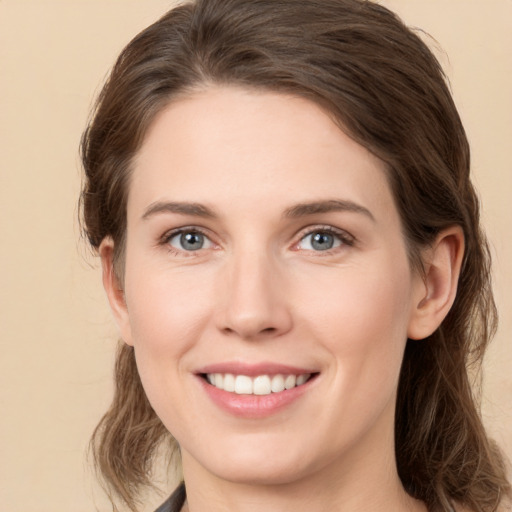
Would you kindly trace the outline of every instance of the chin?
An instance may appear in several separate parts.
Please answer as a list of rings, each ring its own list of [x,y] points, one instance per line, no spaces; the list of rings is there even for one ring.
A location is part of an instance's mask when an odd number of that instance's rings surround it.
[[[307,472],[304,468],[300,468],[295,464],[286,464],[278,463],[274,460],[268,464],[264,463],[253,464],[242,461],[231,461],[220,468],[212,468],[217,477],[229,482],[246,485],[264,486],[289,484],[300,480]]]
[[[260,437],[259,441],[253,439],[251,443],[230,443],[229,447],[219,444],[214,448],[197,455],[194,462],[202,467],[209,473],[225,481],[245,485],[268,486],[291,484],[319,471],[332,463],[332,453],[314,453],[305,446],[304,442],[288,442],[284,439],[270,441]]]

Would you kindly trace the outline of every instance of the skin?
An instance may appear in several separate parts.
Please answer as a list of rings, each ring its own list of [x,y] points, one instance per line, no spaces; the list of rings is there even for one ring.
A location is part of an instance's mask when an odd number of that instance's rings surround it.
[[[133,345],[143,385],[155,411],[180,444],[188,498],[186,508],[192,512],[211,511],[405,511],[426,510],[423,504],[411,499],[402,488],[395,465],[393,438],[394,409],[399,372],[407,337],[421,339],[436,329],[453,303],[464,242],[458,227],[445,231],[423,255],[427,272],[421,277],[410,268],[400,222],[382,162],[343,133],[317,105],[300,98],[228,87],[210,87],[173,102],[156,117],[134,162],[128,197],[126,261],[123,283],[118,281],[112,268],[113,241],[106,238],[101,247],[105,287],[124,342]],[[196,371],[205,365],[227,361],[246,363],[274,362],[314,370],[318,374],[298,400],[264,418],[241,418],[217,407],[205,392]],[[204,232],[206,244],[197,251],[186,250],[173,230],[182,228]],[[335,247],[324,252],[311,246],[311,234],[330,230]],[[345,208],[312,213],[295,205],[343,200]],[[203,212],[163,207],[165,203],[195,203],[209,209],[212,216],[197,215]]]

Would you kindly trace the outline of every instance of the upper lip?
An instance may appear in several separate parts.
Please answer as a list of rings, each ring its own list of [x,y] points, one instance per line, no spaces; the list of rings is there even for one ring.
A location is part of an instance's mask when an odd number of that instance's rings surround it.
[[[216,373],[252,376],[265,375],[275,375],[279,374],[286,375],[299,375],[311,373],[316,373],[319,371],[309,368],[299,367],[283,364],[271,362],[251,363],[231,361],[233,362],[223,362],[206,365],[198,369],[195,373],[200,374],[212,374]]]

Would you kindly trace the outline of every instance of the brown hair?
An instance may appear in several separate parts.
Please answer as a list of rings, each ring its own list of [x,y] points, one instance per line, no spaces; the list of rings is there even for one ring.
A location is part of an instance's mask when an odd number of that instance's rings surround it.
[[[476,511],[496,511],[502,498],[510,492],[502,456],[485,434],[477,407],[477,389],[472,388],[468,372],[477,375],[484,352],[496,326],[496,312],[490,285],[489,254],[486,240],[479,226],[479,203],[469,178],[470,157],[467,139],[439,63],[419,37],[406,27],[397,16],[378,4],[362,0],[199,0],[176,7],[137,36],[123,51],[99,97],[93,118],[82,139],[82,157],[86,175],[82,196],[83,218],[87,237],[95,249],[107,235],[115,242],[115,268],[121,280],[126,222],[126,199],[131,163],[155,114],[180,94],[208,84],[232,84],[299,95],[320,104],[352,138],[370,150],[387,164],[390,183],[401,218],[412,264],[420,268],[419,249],[432,242],[441,229],[455,225],[463,228],[466,248],[456,300],[446,319],[435,333],[423,341],[408,340],[399,383],[395,433],[397,467],[404,486],[411,495],[426,502],[430,509],[448,511],[454,501]],[[113,403],[93,434],[92,445],[96,462],[108,485],[134,511],[140,487],[149,484],[155,450],[168,434],[149,405],[139,379],[132,348],[121,343],[116,364],[116,389]]]

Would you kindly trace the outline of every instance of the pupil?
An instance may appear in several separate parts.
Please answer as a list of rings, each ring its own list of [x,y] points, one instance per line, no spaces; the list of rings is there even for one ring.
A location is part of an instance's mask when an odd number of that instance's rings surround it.
[[[316,233],[312,239],[312,247],[317,250],[327,250],[333,247],[334,241],[333,236],[329,234],[323,233]]]
[[[199,233],[185,233],[181,235],[180,240],[182,247],[187,250],[193,250],[191,251],[197,250],[202,248],[204,240],[204,236]]]

